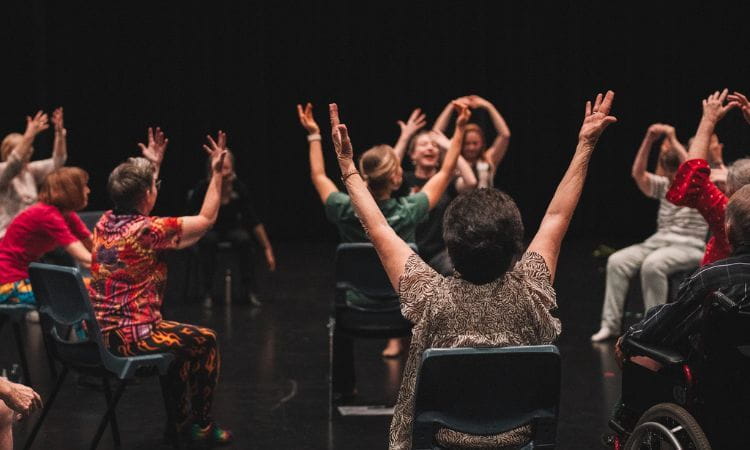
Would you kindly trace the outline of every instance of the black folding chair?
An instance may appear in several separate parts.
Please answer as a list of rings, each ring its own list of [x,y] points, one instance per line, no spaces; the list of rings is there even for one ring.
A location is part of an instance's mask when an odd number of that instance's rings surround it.
[[[64,381],[69,370],[101,378],[108,407],[100,423],[89,448],[96,448],[109,421],[115,445],[120,447],[120,439],[115,412],[115,408],[128,382],[137,376],[159,375],[167,414],[167,436],[171,438],[176,448],[179,444],[172,406],[166,374],[175,356],[163,353],[129,357],[119,357],[111,354],[103,344],[102,336],[87,291],[77,268],[33,263],[28,268],[39,311],[44,339],[53,358],[62,365],[62,370],[50,395],[46,398],[45,405],[38,420],[34,426],[24,448],[30,448]],[[72,326],[84,323],[87,339],[75,341],[68,339]],[[109,383],[110,378],[117,379],[117,386],[112,394]]]
[[[105,212],[106,211],[100,210],[96,210],[94,211],[82,211],[77,213],[80,218],[91,232],[93,233],[95,227],[98,222]]]
[[[439,449],[433,438],[440,427],[472,435],[487,436],[508,432],[524,425],[532,425],[532,440],[523,446],[522,450],[541,449],[554,449],[555,443],[561,376],[561,364],[558,349],[552,345],[494,348],[467,348],[429,349],[424,352],[416,383],[412,449]]]
[[[335,261],[335,275],[336,283],[332,313],[329,320],[330,366],[331,370],[330,389],[330,401],[332,406],[336,397],[347,397],[354,392],[355,374],[353,351],[353,339],[375,339],[405,337],[410,335],[412,324],[401,315],[398,295],[393,289],[373,245],[369,243],[348,243],[337,246]],[[364,301],[353,302],[347,299],[349,292],[364,298]],[[416,253],[416,245],[410,244],[412,248]]]

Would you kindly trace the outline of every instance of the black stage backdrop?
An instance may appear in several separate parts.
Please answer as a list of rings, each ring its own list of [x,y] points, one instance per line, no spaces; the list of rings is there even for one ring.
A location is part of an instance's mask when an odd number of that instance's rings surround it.
[[[674,124],[683,142],[693,133],[700,114],[700,99],[718,87],[750,91],[746,16],[739,10],[716,4],[672,7],[654,2],[644,5],[579,2],[353,2],[346,4],[310,2],[56,2],[5,0],[3,4],[0,133],[23,130],[25,114],[63,104],[69,136],[69,164],[84,167],[91,175],[91,209],[107,209],[106,176],[117,163],[138,152],[136,142],[145,140],[145,127],[159,124],[171,139],[162,173],[164,184],[155,213],[182,214],[185,192],[206,172],[202,147],[204,134],[223,128],[236,155],[238,173],[253,189],[257,206],[273,240],[336,239],[309,180],[305,134],[296,120],[295,103],[312,101],[323,131],[329,176],[338,179],[329,137],[326,103],[336,100],[359,153],[376,143],[393,143],[398,135],[397,119],[405,119],[413,107],[422,106],[432,122],[449,99],[474,92],[494,102],[513,130],[509,153],[499,171],[496,184],[516,198],[531,237],[572,154],[585,100],[608,88],[617,91],[614,113],[619,119],[600,142],[570,234],[579,236],[644,237],[654,230],[656,204],[641,196],[630,177],[630,164],[647,125],[657,121]],[[735,112],[718,127],[729,162],[750,150],[750,129]],[[52,132],[48,132],[36,142],[36,158],[50,155]],[[486,116],[477,113],[475,119],[488,125]]]

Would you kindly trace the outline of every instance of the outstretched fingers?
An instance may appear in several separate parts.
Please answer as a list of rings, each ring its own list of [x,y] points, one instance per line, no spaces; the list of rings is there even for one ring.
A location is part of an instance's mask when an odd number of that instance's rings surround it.
[[[329,115],[332,129],[336,130],[340,122],[339,115],[338,107],[336,103],[333,103],[329,104]]]
[[[598,111],[608,115],[611,109],[615,94],[612,90],[608,90],[605,95],[599,106]],[[596,97],[598,98],[602,95],[600,94]]]

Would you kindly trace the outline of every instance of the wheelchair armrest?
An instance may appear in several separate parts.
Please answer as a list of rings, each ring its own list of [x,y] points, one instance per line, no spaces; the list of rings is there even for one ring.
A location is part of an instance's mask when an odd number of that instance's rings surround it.
[[[651,358],[660,363],[666,365],[675,365],[684,364],[686,361],[686,357],[673,349],[641,343],[632,339],[626,339],[623,343],[624,348],[629,356],[645,356]]]

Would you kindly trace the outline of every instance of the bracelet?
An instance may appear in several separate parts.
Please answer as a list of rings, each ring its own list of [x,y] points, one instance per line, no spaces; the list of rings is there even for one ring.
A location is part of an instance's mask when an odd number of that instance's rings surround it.
[[[316,134],[309,134],[307,137],[308,142],[319,141],[323,140],[322,139],[321,135],[318,133],[314,133]]]
[[[342,175],[341,179],[344,184],[348,178],[353,175],[358,174],[359,174],[358,170],[355,170],[346,174]]]

